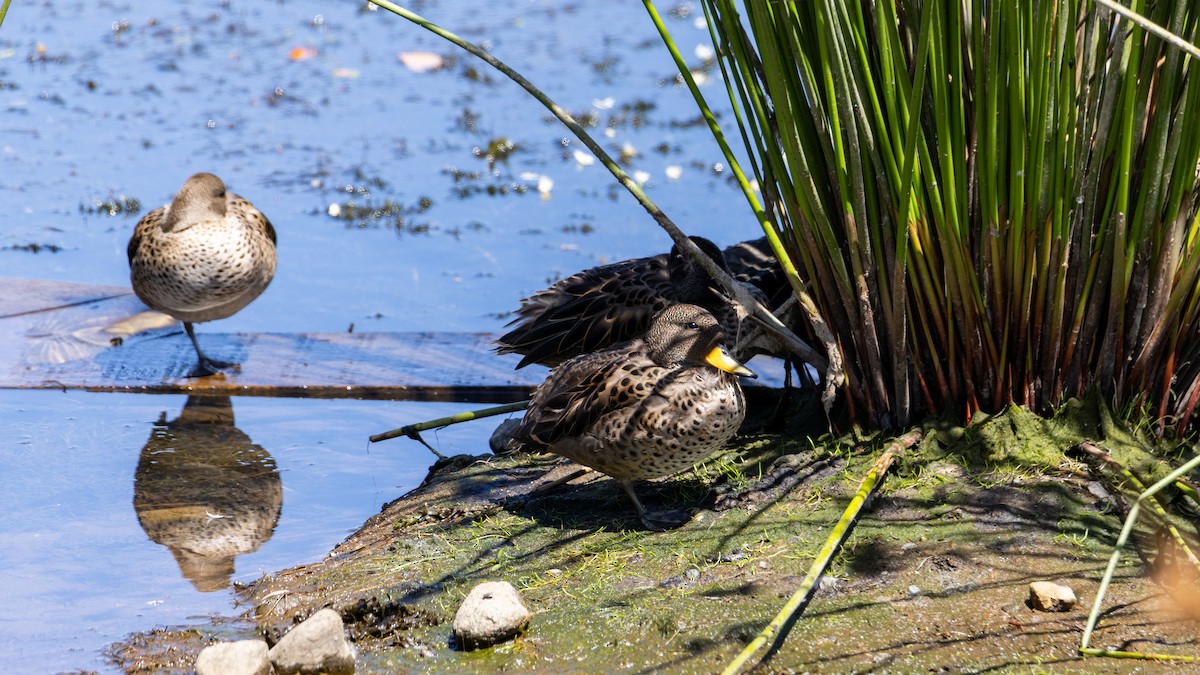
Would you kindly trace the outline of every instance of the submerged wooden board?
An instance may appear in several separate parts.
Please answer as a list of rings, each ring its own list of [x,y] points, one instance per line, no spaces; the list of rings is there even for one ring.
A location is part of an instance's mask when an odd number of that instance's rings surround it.
[[[215,358],[240,362],[241,369],[205,378],[186,377],[195,363],[195,353],[180,324],[159,313],[150,311],[126,288],[0,278],[0,388],[51,388],[151,392],[503,402],[526,399],[530,389],[545,377],[546,369],[536,365],[515,372],[517,358],[492,354],[490,334],[422,333],[223,334],[201,328],[197,334],[207,354]]]
[[[537,365],[514,371],[518,357],[493,354],[490,334],[418,332],[404,333],[224,334],[210,331],[221,324],[203,324],[196,333],[209,356],[242,364],[239,369],[205,378],[187,377],[196,362],[194,349],[177,321],[146,308],[128,288],[0,278],[0,388],[48,388],[135,392],[391,399],[502,403],[527,399],[531,389],[544,379],[548,369]],[[750,365],[761,375],[757,385],[778,386],[782,381],[782,361],[759,358]]]

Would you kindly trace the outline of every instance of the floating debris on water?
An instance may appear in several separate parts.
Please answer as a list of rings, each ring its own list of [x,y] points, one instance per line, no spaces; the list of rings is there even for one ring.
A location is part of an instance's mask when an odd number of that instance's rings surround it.
[[[115,195],[110,194],[106,200],[98,200],[90,204],[86,203],[80,205],[80,212],[89,214],[113,216],[122,215],[126,217],[137,215],[141,209],[140,199],[123,195]]]
[[[384,199],[382,203],[375,203],[368,199],[361,203],[351,200],[341,204],[337,203],[330,204],[326,210],[327,215],[335,219],[344,221],[348,228],[365,229],[382,227],[395,230],[399,233],[418,234],[426,234],[432,229],[428,223],[412,222],[411,216],[427,212],[433,205],[432,199],[422,196],[413,205],[405,205],[389,197]]]
[[[3,247],[1,250],[9,250],[30,252],[35,254],[44,251],[52,253],[56,253],[62,250],[62,247],[54,244],[49,244],[30,243],[26,244],[17,244]]]
[[[593,165],[596,161],[594,156],[582,150],[574,150],[573,156],[577,164],[581,167],[585,167]]]
[[[451,176],[454,182],[452,191],[458,198],[463,199],[479,194],[485,194],[489,196],[505,196],[511,194],[524,194],[530,190],[530,185],[508,179],[500,179],[492,183],[484,183],[485,176],[482,172],[474,171],[465,171],[455,168],[451,168],[442,170],[443,174]],[[487,178],[492,179],[493,175],[489,174]]]
[[[296,62],[306,61],[316,57],[318,55],[318,51],[314,48],[310,47],[295,47],[289,53],[289,60]]]
[[[411,71],[417,73],[424,73],[436,71],[445,67],[445,58],[438,54],[432,52],[422,51],[412,51],[408,52],[399,52],[398,57],[399,61],[407,68]]]
[[[521,150],[521,147],[506,137],[497,137],[489,140],[486,148],[477,146],[472,149],[472,155],[485,159],[490,171],[495,171],[495,164],[498,162],[506,163],[511,155]]]

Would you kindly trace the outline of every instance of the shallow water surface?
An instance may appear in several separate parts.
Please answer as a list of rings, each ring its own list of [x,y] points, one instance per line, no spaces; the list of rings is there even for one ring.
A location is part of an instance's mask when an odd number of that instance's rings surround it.
[[[0,31],[0,274],[13,277],[127,286],[125,246],[139,216],[169,200],[190,173],[211,170],[264,211],[279,232],[279,272],[264,295],[236,316],[200,328],[201,336],[224,332],[499,331],[519,300],[557,278],[602,262],[663,252],[670,241],[601,166],[517,86],[427,31],[364,3],[203,1],[165,4],[41,0],[13,4]],[[0,661],[6,673],[106,668],[101,649],[131,632],[234,612],[226,584],[320,557],[383,504],[417,485],[432,458],[426,449],[403,439],[368,448],[366,436],[401,424],[461,411],[463,405],[233,398],[234,426],[177,424],[187,397],[0,390],[0,508]],[[698,116],[640,3],[531,1],[510,5],[459,1],[416,3],[417,11],[488,47],[582,119],[680,226],[724,245],[756,236],[755,225]],[[688,60],[713,79],[703,88],[720,115],[727,107],[718,74],[704,60],[708,37],[695,5],[660,7]],[[473,423],[428,436],[445,452],[483,453],[492,424]],[[195,490],[202,481],[240,495],[236,500]]]
[[[671,242],[625,191],[549,113],[513,83],[442,39],[384,10],[366,11],[364,3],[210,1],[159,5],[73,2],[15,3],[0,31],[0,194],[0,274],[88,283],[128,284],[125,247],[138,216],[167,202],[192,172],[213,171],[270,217],[279,234],[279,270],[271,288],[248,310],[218,324],[222,330],[305,332],[355,330],[498,330],[517,301],[550,281],[602,261],[664,252]],[[475,2],[421,2],[419,12],[490,48],[586,122],[600,142],[643,179],[650,196],[689,233],[707,235],[723,245],[755,236],[756,225],[687,93],[674,84],[674,67],[639,2],[527,2],[509,5]],[[707,41],[707,31],[696,25],[698,8],[681,5],[670,24],[685,52]],[[430,52],[445,64],[435,71],[415,72],[399,57]],[[720,110],[723,86],[705,87]]]
[[[0,633],[6,671],[51,672],[64,669],[100,667],[99,650],[128,633],[163,625],[178,625],[213,613],[234,614],[230,582],[246,582],[281,568],[319,559],[370,515],[422,479],[433,456],[427,449],[406,438],[370,445],[366,436],[410,421],[434,418],[462,408],[451,404],[244,398],[189,407],[188,418],[180,421],[188,397],[0,390],[0,425],[9,431],[0,447],[0,507],[7,516],[0,537]],[[425,436],[442,453],[478,452],[491,428],[463,425]]]

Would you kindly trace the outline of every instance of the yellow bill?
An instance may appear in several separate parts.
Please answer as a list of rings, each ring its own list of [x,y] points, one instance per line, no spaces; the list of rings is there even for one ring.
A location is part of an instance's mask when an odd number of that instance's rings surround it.
[[[705,357],[705,361],[711,365],[721,370],[744,377],[757,378],[756,374],[742,364],[731,357],[724,347],[718,345],[711,350]]]

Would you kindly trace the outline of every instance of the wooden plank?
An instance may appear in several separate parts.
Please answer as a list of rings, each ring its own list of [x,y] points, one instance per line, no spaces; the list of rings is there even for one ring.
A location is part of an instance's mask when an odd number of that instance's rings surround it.
[[[127,287],[92,285],[63,282],[7,278],[0,278],[0,319],[102,301],[123,296],[132,296],[132,289]]]
[[[129,289],[0,278],[0,365],[0,388],[51,388],[150,392],[502,402],[521,400],[545,377],[546,368],[534,367],[513,371],[518,357],[493,355],[490,334],[400,333],[258,334],[226,334],[198,331],[205,351],[216,358],[241,362],[240,369],[206,378],[187,378],[195,362],[195,352],[178,322],[145,308]]]
[[[545,377],[545,369],[512,370],[518,359],[502,358],[490,352],[491,335],[430,333],[244,334],[202,334],[200,338],[207,354],[241,363],[241,369],[205,378],[185,377],[195,363],[195,351],[181,330],[171,329],[138,334],[97,355],[81,374],[76,361],[47,369],[45,376],[57,381],[80,381],[90,390],[126,390],[205,392],[256,395],[505,402],[527,398],[529,389]]]
[[[513,370],[520,357],[492,353],[492,334],[415,332],[407,333],[221,334],[202,329],[197,333],[207,355],[241,363],[240,369],[204,378],[186,377],[196,362],[195,353],[179,322],[146,308],[129,289],[0,278],[0,359],[0,388],[53,388],[104,391],[453,401],[479,403],[503,403],[527,399],[531,388],[542,381],[549,370],[539,365]],[[759,358],[751,365],[761,376],[754,384],[777,385],[782,381],[781,362]]]

